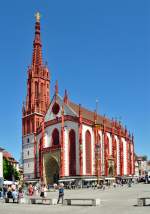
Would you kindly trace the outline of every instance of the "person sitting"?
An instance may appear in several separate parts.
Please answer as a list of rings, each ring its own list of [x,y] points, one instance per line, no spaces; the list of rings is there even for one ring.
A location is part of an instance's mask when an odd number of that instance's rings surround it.
[[[16,201],[18,204],[18,192],[15,190],[13,190],[12,193],[13,203]]]
[[[13,198],[12,193],[12,192],[13,191],[9,190],[8,189],[7,196],[8,199]]]

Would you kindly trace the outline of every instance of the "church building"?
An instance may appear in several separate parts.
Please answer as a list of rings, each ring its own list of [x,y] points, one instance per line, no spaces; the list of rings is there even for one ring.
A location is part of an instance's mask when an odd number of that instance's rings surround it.
[[[64,181],[71,179],[77,181],[90,180],[97,181],[101,179],[121,177],[126,177],[134,175],[134,138],[118,121],[110,119],[104,116],[100,115],[95,111],[91,111],[79,105],[74,103],[69,99],[66,89],[63,97],[59,95],[58,82],[56,82],[55,89],[50,99],[50,86],[51,80],[49,70],[46,64],[43,63],[42,54],[42,44],[40,34],[40,16],[38,12],[36,15],[35,32],[35,37],[33,43],[33,47],[32,62],[28,69],[27,90],[26,102],[23,104],[22,113],[22,143],[23,165],[24,181],[33,180],[40,180],[47,184],[53,184],[59,180]]]

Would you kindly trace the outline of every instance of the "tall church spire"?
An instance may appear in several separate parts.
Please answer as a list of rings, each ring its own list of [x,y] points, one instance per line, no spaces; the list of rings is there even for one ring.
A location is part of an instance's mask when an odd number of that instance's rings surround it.
[[[43,119],[44,116],[48,108],[50,101],[50,78],[49,71],[47,65],[44,65],[42,61],[42,45],[40,37],[40,15],[38,11],[36,14],[35,31],[35,35],[33,43],[33,49],[32,62],[31,66],[29,66],[28,70],[27,91],[26,104],[23,108],[23,127],[24,129],[23,134],[25,135],[31,133],[33,133],[35,129],[36,130]]]
[[[32,65],[33,67],[37,67],[42,65],[42,45],[40,37],[40,14],[38,11],[35,16],[36,17],[35,30],[35,37],[33,43],[33,52],[32,61]]]

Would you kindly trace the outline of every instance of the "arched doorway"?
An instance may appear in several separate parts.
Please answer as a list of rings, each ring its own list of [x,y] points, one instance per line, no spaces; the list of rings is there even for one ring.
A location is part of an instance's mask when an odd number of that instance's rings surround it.
[[[113,177],[114,175],[114,170],[113,166],[111,166],[109,167],[108,176]]]
[[[91,161],[92,163],[91,150],[91,135],[89,131],[86,131],[85,138],[85,142],[86,146],[85,144],[86,154],[86,173],[87,175],[91,175],[92,167],[91,168],[92,164]]]
[[[75,176],[76,174],[76,142],[75,131],[73,130],[72,129],[69,133],[69,175],[71,176]]]
[[[48,157],[46,156],[44,161],[45,169],[45,180],[46,184],[53,184],[58,182],[59,176],[59,165],[57,159],[53,156]]]

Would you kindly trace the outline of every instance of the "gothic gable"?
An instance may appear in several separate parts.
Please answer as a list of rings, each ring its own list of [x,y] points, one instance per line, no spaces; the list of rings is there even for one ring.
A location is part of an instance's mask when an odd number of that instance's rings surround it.
[[[45,122],[48,121],[55,119],[57,117],[61,117],[62,107],[63,105],[64,109],[64,115],[77,116],[77,113],[69,106],[63,102],[63,98],[58,95],[54,96],[49,107],[47,112],[45,116]]]

